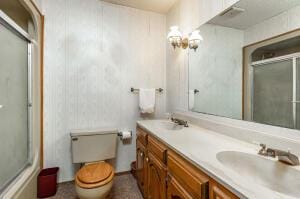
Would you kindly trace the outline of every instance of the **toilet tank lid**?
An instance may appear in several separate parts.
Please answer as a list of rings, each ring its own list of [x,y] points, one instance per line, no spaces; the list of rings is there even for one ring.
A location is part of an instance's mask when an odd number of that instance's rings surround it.
[[[100,128],[98,129],[75,129],[70,131],[70,135],[71,137],[86,136],[96,135],[111,134],[118,134],[118,129],[114,128]]]

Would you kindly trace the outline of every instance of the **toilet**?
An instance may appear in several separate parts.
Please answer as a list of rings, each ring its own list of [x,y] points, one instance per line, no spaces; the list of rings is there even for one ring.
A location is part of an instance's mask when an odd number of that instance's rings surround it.
[[[97,130],[75,130],[71,131],[72,155],[72,159],[73,163],[81,163],[82,167],[77,172],[75,176],[75,181],[76,191],[78,198],[83,199],[105,199],[108,195],[112,187],[114,176],[114,167],[105,161],[107,160],[115,158],[116,154],[117,139],[118,131],[115,129],[99,129]]]

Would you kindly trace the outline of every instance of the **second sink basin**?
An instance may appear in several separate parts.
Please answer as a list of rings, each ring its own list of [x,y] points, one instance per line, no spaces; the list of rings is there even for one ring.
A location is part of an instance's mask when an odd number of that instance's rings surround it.
[[[254,183],[257,183],[270,189],[277,192],[292,196],[293,197],[300,198],[300,171],[293,168],[282,163],[273,161],[260,156],[241,152],[233,151],[224,151],[217,154],[218,161],[227,167],[243,177],[250,180]]]

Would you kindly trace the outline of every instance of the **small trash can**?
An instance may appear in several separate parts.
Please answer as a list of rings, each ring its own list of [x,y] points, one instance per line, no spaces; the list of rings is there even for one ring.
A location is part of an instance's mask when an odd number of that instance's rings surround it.
[[[38,176],[37,185],[37,197],[39,198],[43,198],[50,197],[55,195],[57,191],[57,177],[59,169],[58,167],[53,167],[55,168],[49,168],[41,170]]]
[[[136,165],[136,161],[135,161],[131,163],[131,172],[134,177],[135,179],[136,177],[136,168],[137,170]]]

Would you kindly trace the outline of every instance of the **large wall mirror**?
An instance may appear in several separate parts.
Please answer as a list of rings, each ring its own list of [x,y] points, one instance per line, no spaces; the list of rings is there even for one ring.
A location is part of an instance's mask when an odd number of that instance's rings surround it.
[[[300,0],[279,1],[275,0],[242,0],[217,16],[199,28],[203,40],[198,49],[189,51],[189,107],[191,111],[244,120],[295,129],[300,129],[300,14]]]

